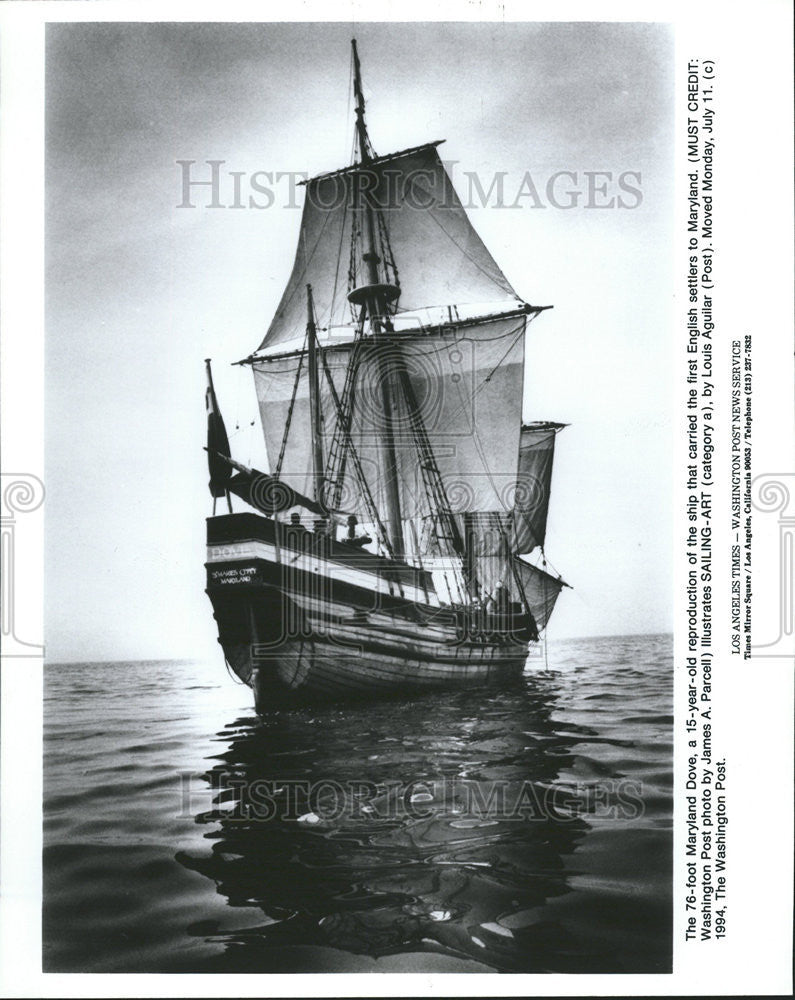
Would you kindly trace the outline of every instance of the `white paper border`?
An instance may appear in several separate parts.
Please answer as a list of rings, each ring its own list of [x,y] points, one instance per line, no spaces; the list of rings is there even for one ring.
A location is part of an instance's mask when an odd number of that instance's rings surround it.
[[[478,4],[444,2],[431,9],[416,2],[370,4],[305,2],[299,9],[260,3],[68,2],[6,3],[0,13],[2,236],[1,280],[3,472],[28,472],[43,478],[43,52],[45,21],[358,21],[415,20],[666,21],[676,25],[678,88],[684,59],[710,55],[721,63],[722,108],[731,115],[731,159],[723,159],[721,186],[734,199],[730,209],[720,207],[721,225],[730,221],[738,236],[728,256],[733,294],[720,305],[742,329],[781,331],[765,348],[755,342],[757,421],[766,432],[755,437],[755,472],[793,472],[791,293],[792,289],[792,14],[787,0],[760,0],[751,7],[734,3],[594,3]],[[42,975],[40,971],[41,813],[40,660],[4,660],[2,676],[2,810],[0,960],[4,996],[107,996],[322,995],[708,995],[789,993],[792,938],[792,660],[755,657],[727,694],[736,713],[729,751],[738,763],[734,776],[732,939],[711,949],[685,947],[676,923],[673,975],[584,975],[360,974],[209,977],[201,975]],[[40,538],[32,540],[17,584],[26,636],[41,635],[42,551]],[[755,577],[756,601],[776,599],[776,565]],[[678,800],[675,818],[676,879],[681,873],[682,808]],[[682,704],[682,676],[677,669],[675,703]],[[677,738],[676,769],[681,774],[683,747]],[[741,872],[735,854],[745,853]]]

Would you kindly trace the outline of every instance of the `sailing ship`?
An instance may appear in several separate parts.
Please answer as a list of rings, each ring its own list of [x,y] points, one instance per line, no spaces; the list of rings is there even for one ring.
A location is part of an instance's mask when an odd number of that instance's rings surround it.
[[[544,547],[555,438],[563,423],[521,423],[526,326],[549,306],[532,306],[518,297],[470,222],[438,153],[439,140],[379,157],[369,140],[358,50],[352,42],[355,135],[352,165],[308,179],[294,267],[264,340],[242,363],[252,369],[270,470],[264,473],[233,459],[207,360],[208,456],[214,515],[207,519],[207,588],[227,666],[253,689],[257,711],[305,698],[365,697],[502,681],[522,674],[531,644],[538,643],[565,581],[547,567]],[[216,515],[216,502],[226,497],[228,512]],[[233,511],[232,495],[244,501],[247,510]]]

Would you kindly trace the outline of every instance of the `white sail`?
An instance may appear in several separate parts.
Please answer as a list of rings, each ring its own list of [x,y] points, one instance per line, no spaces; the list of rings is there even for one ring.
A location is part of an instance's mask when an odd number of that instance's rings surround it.
[[[565,425],[546,422],[523,426],[521,432],[519,462],[512,520],[511,551],[521,553],[528,553],[545,542],[556,432]]]
[[[520,602],[524,601],[532,613],[537,626],[540,630],[546,627],[562,588],[567,585],[563,580],[517,557],[505,558],[498,555],[477,557],[473,562],[484,599],[494,598],[499,588],[503,588],[509,593],[511,601]]]
[[[385,229],[396,269],[396,284],[400,286],[399,310],[410,311],[430,306],[488,302],[518,302],[518,297],[471,224],[433,144],[406,153],[379,158],[364,166],[309,180],[307,186],[294,267],[280,303],[259,350],[285,343],[303,335],[306,320],[305,285],[311,282],[320,326],[328,328],[350,324],[354,318],[347,296],[350,287],[363,282],[361,204],[365,193]]]
[[[566,585],[564,581],[521,559],[515,558],[513,563],[522,585],[522,594],[516,584],[508,587],[514,595],[514,600],[520,600],[523,595],[539,629],[545,629],[562,588]]]
[[[525,316],[516,314],[475,324],[461,324],[431,331],[361,341],[350,435],[377,506],[382,492],[381,442],[385,432],[376,357],[386,351],[394,368],[403,367],[417,403],[417,410],[429,442],[453,513],[509,510],[515,491],[522,393]],[[301,354],[255,360],[253,368],[271,471],[275,469],[290,408]],[[397,391],[392,427],[399,472],[403,520],[422,519],[431,515],[407,402]],[[280,477],[293,488],[311,495],[312,472],[308,388],[305,361],[295,398]],[[341,344],[324,352],[337,392],[340,396],[352,346]],[[353,468],[348,465],[341,509],[367,514]],[[337,414],[327,385],[321,376],[326,447],[332,441]]]

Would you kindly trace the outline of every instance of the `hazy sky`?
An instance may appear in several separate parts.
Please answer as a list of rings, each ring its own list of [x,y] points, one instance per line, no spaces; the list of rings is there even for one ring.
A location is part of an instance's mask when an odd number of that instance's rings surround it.
[[[516,207],[474,207],[471,220],[515,289],[527,302],[555,305],[528,328],[525,419],[553,419],[572,425],[559,435],[546,553],[575,590],[563,592],[550,627],[551,636],[667,631],[671,627],[672,35],[666,26],[637,24],[70,24],[47,26],[46,642],[49,659],[157,658],[216,654],[216,628],[204,593],[204,518],[210,513],[205,457],[204,358],[210,356],[235,456],[243,461],[264,462],[250,371],[226,364],[249,354],[261,341],[290,270],[301,210],[289,206],[289,180],[275,181],[273,204],[260,210],[209,207],[209,188],[194,188],[193,209],[178,207],[183,199],[180,160],[195,160],[195,179],[209,179],[207,160],[221,160],[221,204],[233,204],[232,171],[240,172],[244,206],[256,171],[317,173],[349,163],[353,127],[349,99],[349,40],[355,33],[362,59],[371,140],[379,154],[443,137],[442,159],[456,162],[452,178],[465,199],[466,172],[476,172],[487,191],[495,172],[504,172],[504,205],[511,206],[529,170],[543,206],[527,196]],[[638,208],[588,208],[586,171],[640,172],[642,201]],[[556,187],[561,205],[579,189],[579,203],[568,210],[550,205],[545,185],[556,171],[571,171]]]

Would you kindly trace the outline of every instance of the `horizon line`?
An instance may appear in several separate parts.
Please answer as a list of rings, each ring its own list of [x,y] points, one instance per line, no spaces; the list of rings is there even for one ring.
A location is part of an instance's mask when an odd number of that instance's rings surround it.
[[[203,662],[203,657],[196,655],[185,657],[141,658],[125,657],[110,659],[96,659],[82,660],[78,659],[50,660],[44,657],[43,665],[55,666],[78,665],[136,663],[140,664],[157,663],[180,663]],[[674,631],[656,631],[652,632],[635,632],[602,634],[579,636],[567,636],[551,640],[554,642],[600,640],[637,637],[668,636],[674,637]]]

